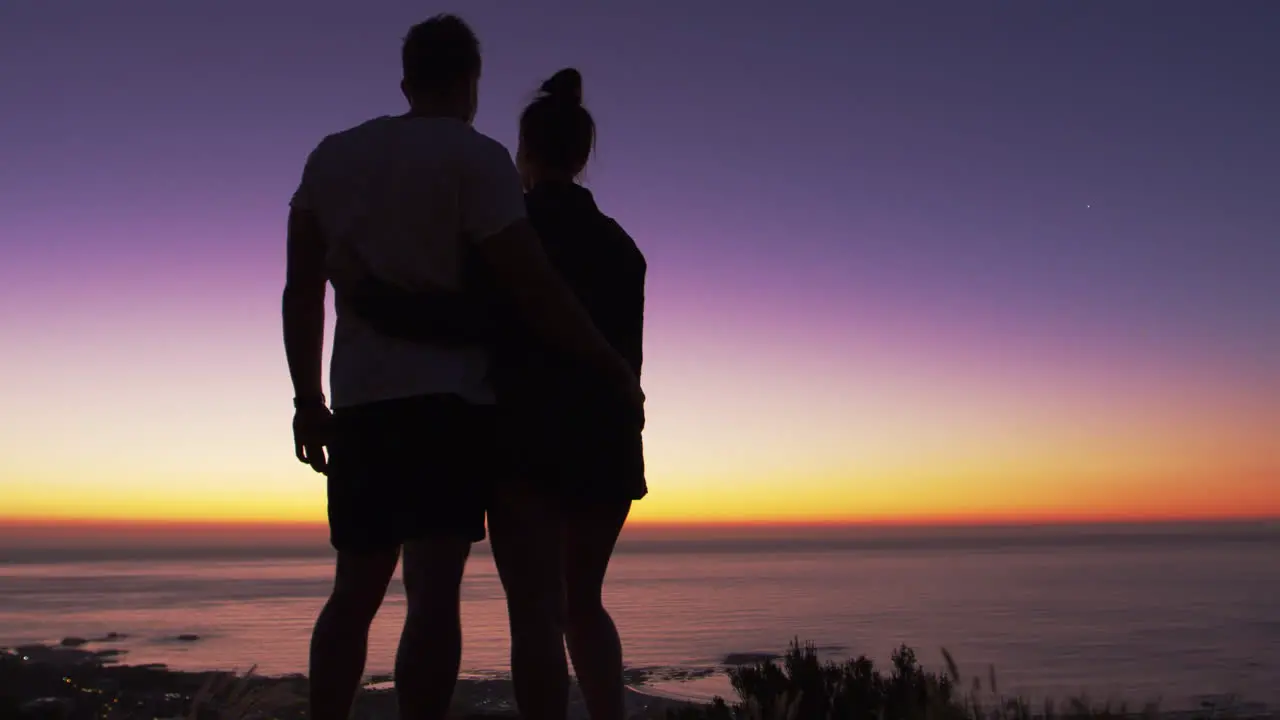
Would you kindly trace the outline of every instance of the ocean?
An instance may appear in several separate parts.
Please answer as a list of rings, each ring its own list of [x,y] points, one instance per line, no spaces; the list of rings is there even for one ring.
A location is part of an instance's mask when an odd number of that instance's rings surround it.
[[[727,531],[635,530],[625,535],[611,569],[606,599],[623,636],[628,667],[653,669],[660,691],[694,698],[732,692],[722,672],[690,680],[669,679],[719,667],[729,653],[783,651],[793,638],[812,642],[831,659],[864,654],[880,662],[902,643],[913,647],[927,667],[942,668],[941,648],[950,650],[964,673],[985,677],[993,665],[1002,691],[1034,697],[1121,699],[1136,705],[1158,699],[1166,709],[1188,708],[1213,695],[1280,707],[1280,523],[1014,528],[779,528]],[[332,559],[323,543],[157,544],[112,547],[110,543],[42,547],[10,537],[0,547],[0,646],[122,635],[111,644],[128,664],[162,663],[177,669],[248,669],[279,675],[305,671],[310,627],[328,592]],[[490,678],[504,674],[508,649],[504,599],[487,546],[481,544],[472,556],[463,589],[464,672]],[[368,671],[389,672],[405,603],[397,582],[373,629]]]

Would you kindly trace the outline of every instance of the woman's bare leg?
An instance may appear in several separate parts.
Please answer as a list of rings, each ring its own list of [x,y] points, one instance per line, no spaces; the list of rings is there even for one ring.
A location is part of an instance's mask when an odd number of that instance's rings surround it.
[[[619,535],[629,513],[631,502],[616,504],[595,504],[566,510],[564,525],[564,559],[566,614],[565,634],[571,659],[591,720],[625,720],[625,704],[621,642],[616,627],[602,603],[602,590],[607,568]]]
[[[507,598],[511,636],[511,670],[516,700],[521,717],[527,720],[563,720],[567,715],[569,679],[564,645],[561,520],[557,505],[545,496],[524,488],[507,487],[496,495],[489,513],[489,534],[495,561]]]

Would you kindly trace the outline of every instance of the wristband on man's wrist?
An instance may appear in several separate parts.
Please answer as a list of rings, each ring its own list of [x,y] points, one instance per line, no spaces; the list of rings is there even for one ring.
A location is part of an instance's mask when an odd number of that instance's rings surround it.
[[[295,409],[300,409],[304,407],[322,406],[326,406],[326,399],[323,393],[312,395],[298,396],[293,399]]]

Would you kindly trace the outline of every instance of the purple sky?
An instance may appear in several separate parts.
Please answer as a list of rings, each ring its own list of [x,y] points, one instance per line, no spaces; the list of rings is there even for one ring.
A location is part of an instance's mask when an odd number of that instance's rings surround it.
[[[0,332],[5,403],[23,412],[76,407],[66,377],[87,401],[120,407],[143,392],[169,393],[202,370],[289,395],[277,338],[285,208],[307,153],[322,136],[377,114],[400,112],[398,44],[408,26],[434,12],[457,9],[482,37],[485,67],[477,127],[513,147],[516,115],[540,80],[565,64],[580,67],[601,134],[588,179],[601,205],[635,235],[650,260],[650,351],[658,381],[673,395],[697,385],[708,364],[741,361],[740,376],[815,374],[830,386],[880,366],[926,375],[960,367],[985,388],[1033,374],[1036,386],[1085,384],[1098,394],[1156,377],[1156,395],[1194,386],[1209,394],[1280,402],[1280,6],[1270,0],[1220,2],[797,3],[794,10],[776,2],[462,3],[455,7],[403,2],[42,2],[10,0],[0,6]],[[13,420],[0,426],[46,447],[57,443]],[[130,353],[155,358],[166,346],[168,366],[132,367]]]

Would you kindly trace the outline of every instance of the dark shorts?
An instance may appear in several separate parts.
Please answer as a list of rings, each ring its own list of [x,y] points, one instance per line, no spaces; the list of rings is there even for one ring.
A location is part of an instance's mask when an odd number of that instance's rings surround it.
[[[641,499],[647,494],[642,437],[639,429],[611,422],[607,416],[573,412],[571,407],[558,412],[540,411],[521,412],[508,409],[503,412],[502,432],[512,479],[542,491],[570,506],[618,505]]]
[[[441,395],[400,399],[335,409],[334,432],[329,449],[328,508],[331,542],[338,551],[373,552],[395,548],[406,542],[434,537],[447,537],[478,541],[485,537],[485,511],[491,489],[499,474],[497,410],[492,406],[470,404],[457,397]]]

